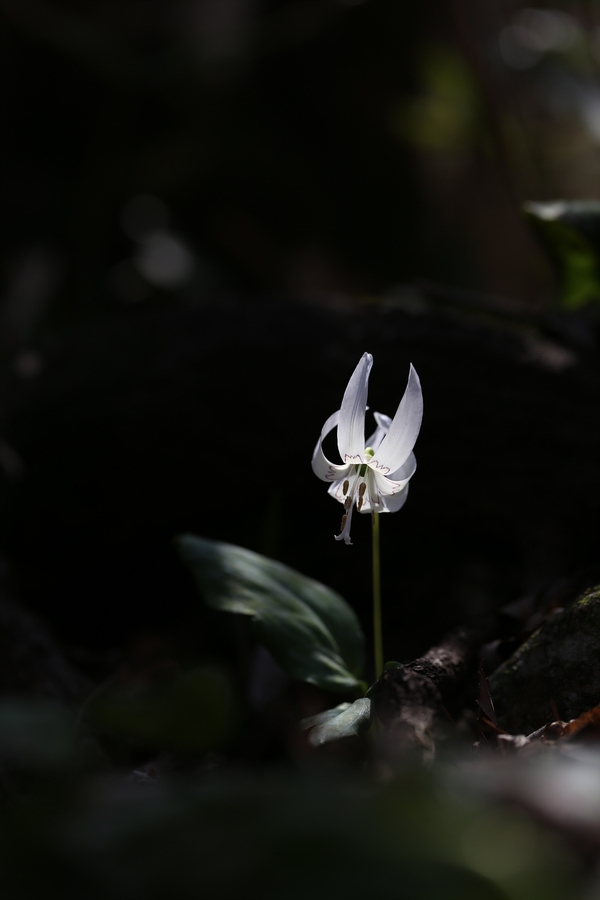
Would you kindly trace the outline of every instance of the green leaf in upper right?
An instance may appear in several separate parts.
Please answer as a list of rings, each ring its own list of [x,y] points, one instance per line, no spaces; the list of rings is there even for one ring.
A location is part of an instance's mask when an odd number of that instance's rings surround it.
[[[540,203],[530,202],[523,205],[524,213],[556,267],[560,283],[562,305],[569,310],[576,310],[592,301],[600,301],[600,201],[567,201]]]

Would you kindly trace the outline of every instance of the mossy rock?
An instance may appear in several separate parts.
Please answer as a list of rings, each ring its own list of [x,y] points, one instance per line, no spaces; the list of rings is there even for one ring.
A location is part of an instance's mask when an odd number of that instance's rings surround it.
[[[561,720],[570,720],[600,702],[600,585],[586,592],[574,603],[542,626],[507,660],[490,677],[491,692],[501,727],[512,733],[529,733],[560,716]]]

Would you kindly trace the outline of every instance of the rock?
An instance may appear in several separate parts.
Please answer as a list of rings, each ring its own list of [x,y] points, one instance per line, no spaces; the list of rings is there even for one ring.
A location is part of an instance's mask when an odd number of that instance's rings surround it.
[[[490,676],[490,686],[500,726],[511,733],[529,733],[558,718],[566,722],[600,703],[600,586],[584,593],[574,604],[560,612],[542,626],[507,660]]]

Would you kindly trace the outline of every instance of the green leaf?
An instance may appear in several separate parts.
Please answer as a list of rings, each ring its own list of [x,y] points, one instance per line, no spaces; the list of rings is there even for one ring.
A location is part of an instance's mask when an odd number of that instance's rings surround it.
[[[177,550],[189,568],[206,603],[215,609],[251,617],[253,631],[257,640],[267,648],[278,663],[291,678],[312,683],[325,690],[338,692],[363,691],[364,638],[357,617],[341,596],[323,585],[279,563],[243,548],[190,535],[183,535],[176,539]]]
[[[384,666],[384,671],[386,671],[397,668],[402,668],[404,667],[402,663],[394,660],[390,660],[392,661],[387,661]]]
[[[561,286],[562,302],[566,309],[575,310],[593,300],[600,301],[600,201],[585,201],[571,202],[557,201],[549,203],[526,203],[523,208],[526,216],[557,267]]]
[[[358,735],[367,729],[371,722],[371,701],[367,698],[360,698],[351,704],[347,703],[340,704],[334,708],[302,720],[303,729],[312,729],[308,738],[310,744],[316,747],[328,742]]]

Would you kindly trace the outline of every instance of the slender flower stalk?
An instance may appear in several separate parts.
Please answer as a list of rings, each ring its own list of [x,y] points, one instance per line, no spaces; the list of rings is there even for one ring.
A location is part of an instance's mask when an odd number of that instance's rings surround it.
[[[373,361],[371,354],[364,352],[346,387],[340,409],[327,419],[313,453],[312,464],[313,470],[320,479],[330,484],[328,492],[344,506],[340,533],[334,538],[351,545],[350,530],[354,506],[361,513],[372,512],[373,594],[374,651],[376,678],[383,674],[383,656],[379,524],[379,513],[395,512],[402,508],[408,496],[408,484],[416,469],[416,460],[412,451],[418,436],[422,420],[423,404],[420,382],[414,366],[410,366],[407,387],[393,419],[375,411],[376,430],[365,441],[365,415],[367,408],[368,380]],[[324,438],[337,427],[337,442],[342,463],[331,463],[325,456],[322,447]]]
[[[380,532],[379,513],[373,511],[372,516],[372,567],[373,589],[373,622],[374,644],[375,676],[377,680],[383,673],[384,664],[381,601],[380,545]]]

